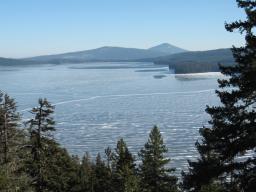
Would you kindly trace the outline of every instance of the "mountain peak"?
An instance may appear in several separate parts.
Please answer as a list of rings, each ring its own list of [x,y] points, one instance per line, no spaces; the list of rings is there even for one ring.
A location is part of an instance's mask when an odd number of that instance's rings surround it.
[[[163,47],[167,47],[174,46],[168,43],[162,43],[156,46],[153,47],[161,47],[159,46]]]
[[[160,52],[170,54],[185,52],[188,50],[186,50],[181,48],[170,44],[168,43],[164,43],[160,44],[156,46],[152,47],[147,50],[150,50]]]

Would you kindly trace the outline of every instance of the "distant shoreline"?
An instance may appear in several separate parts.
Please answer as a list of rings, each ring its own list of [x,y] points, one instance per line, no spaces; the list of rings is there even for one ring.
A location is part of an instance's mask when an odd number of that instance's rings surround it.
[[[203,72],[199,73],[193,73],[179,74],[175,74],[175,77],[188,79],[193,78],[208,78],[219,77],[223,77],[223,75],[219,72]]]

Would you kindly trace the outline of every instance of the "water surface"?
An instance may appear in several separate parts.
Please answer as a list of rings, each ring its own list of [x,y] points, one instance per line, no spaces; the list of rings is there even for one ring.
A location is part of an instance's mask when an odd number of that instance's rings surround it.
[[[215,105],[218,101],[213,90],[217,88],[217,77],[213,76],[209,78],[198,78],[187,79],[177,78],[169,72],[168,67],[162,66],[156,66],[150,63],[89,63],[85,64],[46,65],[34,67],[0,67],[0,89],[9,93],[18,103],[18,108],[26,119],[32,116],[26,111],[37,104],[37,99],[41,97],[47,99],[56,105],[56,110],[55,119],[57,123],[56,139],[73,154],[81,155],[88,150],[94,157],[98,151],[103,153],[105,148],[109,146],[113,148],[119,138],[123,137],[127,143],[131,151],[136,155],[138,150],[142,147],[147,140],[149,132],[154,125],[158,125],[160,128],[169,151],[169,156],[172,160],[171,166],[176,167],[178,172],[187,166],[186,159],[194,159],[196,155],[194,144],[199,137],[198,129],[207,124],[209,118],[204,111],[206,105]]]

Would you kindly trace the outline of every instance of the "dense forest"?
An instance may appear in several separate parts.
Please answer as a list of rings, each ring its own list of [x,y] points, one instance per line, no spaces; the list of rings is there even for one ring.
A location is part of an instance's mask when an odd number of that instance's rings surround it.
[[[218,72],[220,71],[218,63],[224,65],[228,66],[236,64],[235,63],[232,53],[230,49],[216,49],[218,50],[200,51],[193,51],[175,54],[174,54],[167,56],[160,57],[154,60],[154,63],[157,64],[165,65],[169,65],[169,68],[174,70],[176,74],[196,73],[205,72]]]
[[[22,59],[16,59],[4,58],[0,57],[0,66],[15,66],[20,65],[24,66],[37,64],[35,62],[31,61],[26,61]]]
[[[221,102],[221,106],[207,106],[206,111],[211,117],[209,127],[204,127],[199,130],[201,137],[196,143],[196,147],[199,154],[197,161],[188,161],[188,170],[184,170],[179,180],[174,174],[174,168],[169,167],[170,158],[166,156],[167,149],[158,127],[152,127],[148,140],[138,153],[137,157],[129,151],[124,139],[118,140],[115,149],[106,148],[104,155],[98,154],[96,159],[92,159],[88,153],[84,154],[82,159],[69,154],[66,149],[62,148],[54,138],[55,122],[53,118],[54,108],[46,99],[39,99],[37,107],[31,109],[32,118],[23,124],[22,117],[17,111],[17,103],[6,93],[0,92],[0,191],[5,192],[84,192],[175,192],[179,191],[190,192],[255,192],[256,186],[256,55],[256,37],[254,33],[256,25],[256,0],[237,0],[238,6],[244,9],[247,17],[245,21],[238,21],[225,25],[226,29],[231,32],[237,30],[245,35],[245,46],[237,48],[233,46],[232,51],[237,65],[227,66],[220,66],[221,72],[228,77],[218,81],[219,87],[216,93]]]

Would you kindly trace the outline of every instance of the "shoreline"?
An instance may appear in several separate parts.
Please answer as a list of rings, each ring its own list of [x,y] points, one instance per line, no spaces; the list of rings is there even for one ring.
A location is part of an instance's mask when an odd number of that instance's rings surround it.
[[[219,77],[223,77],[224,75],[219,72],[205,72],[203,73],[193,73],[179,74],[175,74],[175,77],[182,78],[210,78]]]

